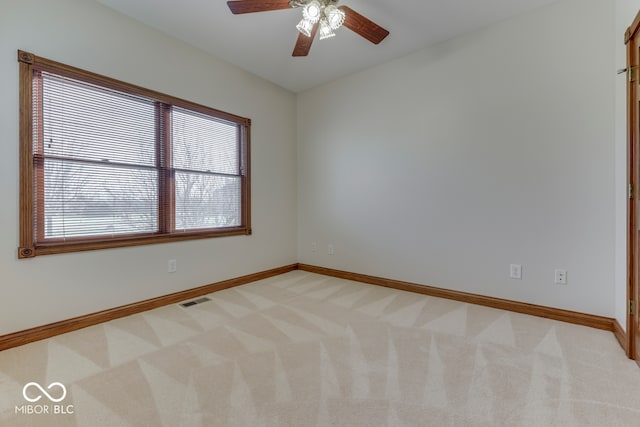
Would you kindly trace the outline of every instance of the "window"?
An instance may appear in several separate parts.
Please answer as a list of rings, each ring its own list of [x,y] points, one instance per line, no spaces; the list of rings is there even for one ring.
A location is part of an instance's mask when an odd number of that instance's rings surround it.
[[[19,50],[20,78],[21,201],[19,258],[39,255],[250,233],[249,150],[250,120],[61,64]]]

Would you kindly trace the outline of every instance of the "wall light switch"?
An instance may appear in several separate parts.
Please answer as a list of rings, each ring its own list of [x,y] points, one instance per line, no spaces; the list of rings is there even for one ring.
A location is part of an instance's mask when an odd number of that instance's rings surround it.
[[[177,270],[177,260],[173,259],[169,260],[168,261],[168,272],[171,273],[175,273]]]

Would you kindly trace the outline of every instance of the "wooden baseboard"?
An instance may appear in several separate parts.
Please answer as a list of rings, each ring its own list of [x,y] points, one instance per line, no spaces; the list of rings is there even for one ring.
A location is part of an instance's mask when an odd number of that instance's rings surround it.
[[[618,319],[613,319],[613,331],[614,335],[626,354],[629,355],[628,346],[628,342],[627,335],[625,331],[617,320]]]
[[[17,332],[0,337],[0,351],[69,332],[156,308],[198,297],[221,290],[245,284],[285,273],[297,269],[297,264],[293,264],[211,284],[154,298],[102,311]]]
[[[613,332],[623,348],[626,352],[626,334],[615,319],[560,309],[502,299],[395,280],[304,264],[292,264],[191,289],[122,306],[5,335],[0,337],[0,351],[109,321],[167,305],[177,303],[221,290],[245,284],[286,273],[298,269],[319,274],[381,286],[490,307],[602,329]]]
[[[298,269],[319,274],[381,286],[443,298],[501,309],[514,312],[557,320],[614,332],[614,319],[566,310],[508,300],[451,290],[401,281],[366,275],[304,264],[298,264]]]

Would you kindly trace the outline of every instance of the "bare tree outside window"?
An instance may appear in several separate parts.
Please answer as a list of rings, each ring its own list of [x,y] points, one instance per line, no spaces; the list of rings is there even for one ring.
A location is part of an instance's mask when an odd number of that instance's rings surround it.
[[[176,171],[176,229],[180,230],[219,227],[236,226],[240,224],[240,191],[238,136],[238,125],[214,119],[180,109],[172,109],[173,160]]]

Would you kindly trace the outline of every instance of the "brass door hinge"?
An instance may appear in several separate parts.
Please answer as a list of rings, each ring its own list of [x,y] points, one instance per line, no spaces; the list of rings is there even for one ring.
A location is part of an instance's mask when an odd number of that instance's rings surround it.
[[[628,303],[628,313],[629,315],[633,315],[633,300],[629,300]]]
[[[629,199],[633,199],[634,197],[634,188],[633,184],[629,184],[628,187],[628,197]]]

